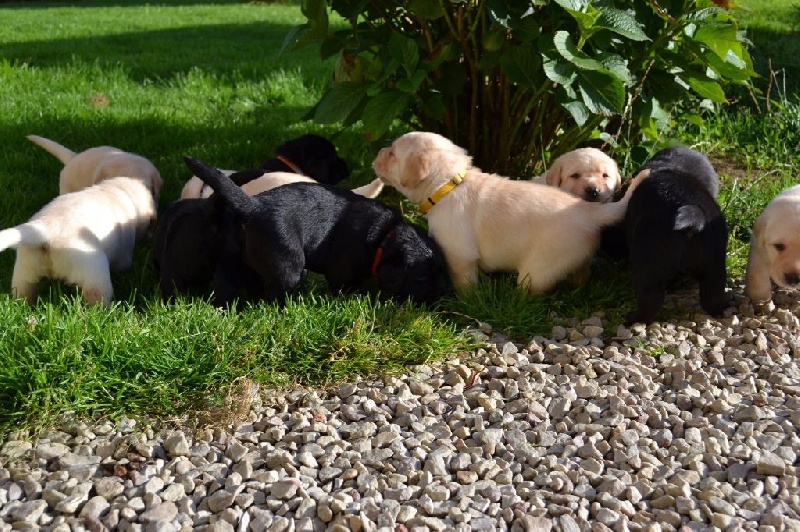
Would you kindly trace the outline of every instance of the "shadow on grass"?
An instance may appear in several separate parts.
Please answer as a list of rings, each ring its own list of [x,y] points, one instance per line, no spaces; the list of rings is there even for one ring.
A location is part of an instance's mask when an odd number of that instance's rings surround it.
[[[39,69],[62,68],[67,64],[96,64],[102,67],[122,65],[128,76],[137,83],[166,82],[199,66],[203,71],[219,76],[235,76],[239,79],[250,81],[263,79],[266,74],[276,69],[295,69],[298,64],[304,65],[301,72],[305,83],[319,83],[331,68],[319,59],[316,48],[296,50],[287,49],[279,55],[284,39],[295,26],[284,24],[255,22],[246,24],[226,24],[178,28],[88,37],[30,41],[0,44],[0,56],[13,64],[25,64]]]

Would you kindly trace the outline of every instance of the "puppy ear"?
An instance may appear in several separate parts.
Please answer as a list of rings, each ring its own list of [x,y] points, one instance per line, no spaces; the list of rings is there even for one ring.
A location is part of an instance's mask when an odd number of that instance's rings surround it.
[[[745,292],[753,301],[765,301],[771,298],[771,282],[769,260],[766,248],[766,227],[768,223],[767,219],[763,216],[758,218],[753,228],[748,260],[745,277]]]
[[[615,164],[612,166],[613,172],[612,176],[614,179],[612,186],[612,190],[616,191],[621,188],[621,175],[618,166]]]
[[[560,187],[562,182],[563,164],[560,157],[555,160],[555,161],[549,170],[545,173],[545,180],[546,184],[552,186],[556,187]]]
[[[403,175],[400,183],[404,187],[412,188],[428,177],[432,173],[434,166],[434,159],[431,153],[421,152],[409,156],[409,159],[403,170]]]

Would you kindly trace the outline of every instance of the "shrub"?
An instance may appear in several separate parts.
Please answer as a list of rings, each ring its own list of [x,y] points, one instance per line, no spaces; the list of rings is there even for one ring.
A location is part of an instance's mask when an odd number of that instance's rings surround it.
[[[482,169],[503,172],[519,170],[519,164],[538,164],[593,138],[622,147],[655,140],[672,119],[699,121],[701,106],[724,104],[729,84],[748,85],[754,73],[745,42],[725,0],[570,0],[302,0],[302,12],[308,21],[288,34],[286,44],[300,47],[318,42],[323,58],[336,57],[331,85],[310,114],[316,122],[351,125],[360,120],[370,140],[384,136],[396,118],[411,128],[439,132],[468,149]],[[334,12],[346,23],[330,23]]]

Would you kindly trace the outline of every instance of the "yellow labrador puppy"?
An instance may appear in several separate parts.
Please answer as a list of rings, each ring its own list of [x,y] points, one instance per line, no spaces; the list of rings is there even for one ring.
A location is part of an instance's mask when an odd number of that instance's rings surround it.
[[[60,173],[59,188],[59,193],[64,194],[77,191],[113,177],[124,176],[144,179],[152,183],[155,196],[159,196],[163,182],[160,174],[154,165],[144,157],[109,146],[102,146],[90,148],[82,152],[77,153],[49,139],[35,135],[28,135],[27,138],[59,159],[65,165]]]
[[[624,216],[630,194],[646,174],[642,173],[634,179],[622,200],[614,203],[587,202],[560,189],[530,182],[510,180],[501,176],[485,173],[474,167],[466,151],[440,135],[427,132],[411,132],[397,139],[391,146],[380,151],[373,164],[377,176],[416,203],[427,216],[431,234],[444,251],[455,287],[464,289],[476,281],[479,268],[488,271],[517,271],[519,284],[527,287],[530,293],[539,294],[551,289],[559,281],[588,267],[598,247],[601,227],[620,221]]]
[[[268,172],[253,180],[246,183],[241,187],[248,195],[253,196],[262,192],[287,184],[302,182],[317,183],[314,179],[298,173],[282,172]],[[213,189],[207,186],[196,176],[192,176],[183,187],[181,194],[181,199],[194,198],[207,198],[213,194]],[[382,192],[383,184],[378,178],[370,183],[352,190],[355,193],[370,198],[375,198]],[[235,171],[229,170],[221,170],[226,176],[230,176]]]
[[[113,293],[110,271],[128,269],[132,263],[134,243],[146,233],[156,217],[154,190],[141,179],[128,177],[113,177],[78,191],[60,195],[44,207],[27,222],[0,232],[0,251],[10,248],[17,248],[17,255],[12,278],[12,294],[24,297],[31,303],[35,302],[40,280],[44,278],[58,279],[81,287],[83,297],[88,304],[100,303],[106,305],[111,301]]]
[[[566,191],[587,201],[604,203],[610,201],[621,185],[621,178],[618,167],[615,161],[601,150],[594,148],[579,148],[559,156],[545,173],[533,180],[536,182],[556,187]]]
[[[795,185],[783,191],[768,204],[754,225],[745,280],[745,292],[752,300],[760,302],[769,300],[772,295],[772,282],[783,288],[797,288],[800,284],[800,185]]]

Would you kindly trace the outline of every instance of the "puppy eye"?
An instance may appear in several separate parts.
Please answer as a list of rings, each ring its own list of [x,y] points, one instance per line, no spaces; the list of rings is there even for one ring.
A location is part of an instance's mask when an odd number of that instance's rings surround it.
[[[781,243],[778,243],[774,244],[775,249],[779,252],[783,252],[785,249],[785,244]]]
[[[603,178],[608,178],[609,176],[609,174],[604,172],[603,174]]]
[[[570,178],[575,179],[579,178],[580,177],[579,173],[574,173],[570,175]]]

